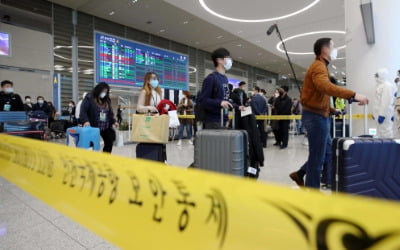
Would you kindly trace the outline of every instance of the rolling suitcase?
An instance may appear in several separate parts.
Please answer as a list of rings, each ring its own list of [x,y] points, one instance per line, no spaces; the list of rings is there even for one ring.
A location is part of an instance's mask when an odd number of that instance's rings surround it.
[[[165,144],[147,143],[139,143],[136,148],[136,157],[142,159],[150,160],[154,161],[163,162],[163,163],[167,160],[166,153],[166,146]]]
[[[204,129],[197,132],[196,137],[194,153],[194,162],[193,167],[195,168],[239,176],[243,176],[247,175],[248,159],[248,136],[246,131],[222,129],[212,130]],[[223,109],[221,112],[221,127],[223,127]]]
[[[365,135],[361,137],[349,138],[335,138],[333,141],[333,160],[332,169],[333,173],[332,190],[338,192],[343,192],[352,194],[370,196],[380,198],[396,200],[400,200],[400,175],[398,174],[400,170],[400,141],[391,139],[382,139],[372,138]],[[365,107],[364,113],[365,119],[364,123],[365,127],[365,134],[367,129],[367,108]],[[349,115],[352,116],[351,105]],[[350,130],[352,125],[350,117]]]

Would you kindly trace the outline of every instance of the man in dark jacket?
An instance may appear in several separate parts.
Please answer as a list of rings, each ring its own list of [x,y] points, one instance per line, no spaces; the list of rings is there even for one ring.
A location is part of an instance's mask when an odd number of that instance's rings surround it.
[[[24,105],[21,98],[18,94],[14,93],[13,87],[13,83],[9,80],[5,80],[1,82],[1,87],[2,89],[0,93],[0,111],[24,111]]]
[[[291,115],[292,102],[291,98],[287,95],[289,88],[286,86],[284,86],[279,89],[279,96],[276,101],[275,106],[277,113],[277,115]],[[283,149],[287,148],[288,145],[289,135],[290,120],[279,120],[279,139],[278,143],[280,143],[280,148]]]
[[[264,98],[260,93],[260,88],[256,85],[253,92],[254,94],[252,98],[251,103],[252,110],[255,115],[265,115],[267,110],[267,104]],[[264,124],[264,120],[257,120],[257,126],[260,134],[261,142],[264,148],[266,148],[266,137]]]
[[[43,111],[49,118],[51,115],[51,109],[49,105],[45,100],[43,96],[38,96],[37,99],[37,103],[32,107],[32,111]]]
[[[231,103],[229,102],[230,92],[228,84],[228,79],[225,75],[226,71],[230,70],[232,66],[232,59],[228,50],[221,48],[214,51],[211,56],[216,70],[205,78],[199,98],[199,102],[204,110],[205,120],[205,129],[216,129],[221,128],[221,109],[227,110],[233,107]],[[225,112],[223,119],[224,119],[224,125],[228,119],[228,112]]]

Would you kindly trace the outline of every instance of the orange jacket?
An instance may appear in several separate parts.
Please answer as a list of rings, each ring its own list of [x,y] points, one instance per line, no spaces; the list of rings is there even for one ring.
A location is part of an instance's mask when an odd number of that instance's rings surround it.
[[[330,105],[330,96],[341,97],[339,98],[348,99],[355,97],[355,92],[335,85],[331,82],[329,78],[329,74],[327,66],[323,58],[317,57],[313,64],[309,68],[306,74],[303,84],[301,94],[301,102],[303,106],[303,110],[319,114],[325,117],[329,116],[331,110]]]

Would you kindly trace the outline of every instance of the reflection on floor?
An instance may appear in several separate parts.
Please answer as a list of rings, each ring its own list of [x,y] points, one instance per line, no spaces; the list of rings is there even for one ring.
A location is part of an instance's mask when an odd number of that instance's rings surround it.
[[[94,249],[98,250],[105,249],[117,249],[113,245],[82,227],[68,218],[62,215],[47,205],[0,177],[0,249]],[[273,146],[274,140],[270,139],[268,142],[268,148],[264,150],[266,161],[260,175],[259,181],[263,181],[270,182],[295,188],[295,184],[289,179],[288,174],[292,171],[297,170],[305,161],[308,155],[307,147],[303,145],[304,140],[304,136],[291,136],[288,149],[282,150]],[[193,160],[193,146],[184,140],[181,146],[176,146],[176,141],[167,145],[167,156],[169,165],[185,168],[191,164]],[[115,147],[112,154],[133,158],[135,157],[136,144],[133,144],[122,147]],[[65,143],[62,141],[54,141],[57,143]]]

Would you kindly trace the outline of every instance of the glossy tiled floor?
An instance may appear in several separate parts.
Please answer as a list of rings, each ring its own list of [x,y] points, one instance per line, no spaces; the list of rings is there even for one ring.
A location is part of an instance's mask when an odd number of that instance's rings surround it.
[[[103,249],[115,249],[114,246],[71,220],[17,187],[0,177],[0,249]],[[259,181],[266,181],[295,188],[294,183],[288,178],[288,174],[302,165],[306,159],[307,155],[307,147],[303,145],[304,140],[304,136],[291,136],[288,149],[282,150],[273,146],[274,141],[271,137],[268,142],[268,148],[264,150],[266,160],[260,176]],[[193,146],[186,141],[183,141],[182,146],[176,146],[176,142],[172,142],[167,145],[167,152],[168,164],[184,168],[190,165],[193,160]],[[117,148],[114,148],[113,154],[134,158],[136,145],[132,144]]]

